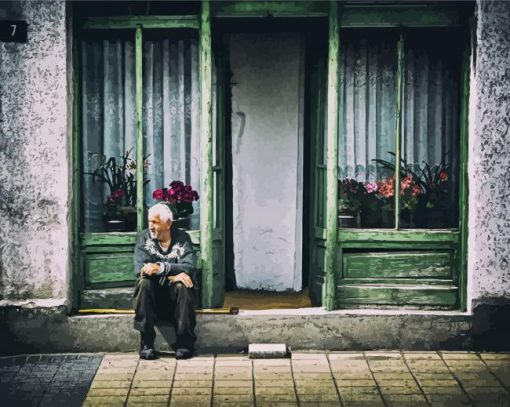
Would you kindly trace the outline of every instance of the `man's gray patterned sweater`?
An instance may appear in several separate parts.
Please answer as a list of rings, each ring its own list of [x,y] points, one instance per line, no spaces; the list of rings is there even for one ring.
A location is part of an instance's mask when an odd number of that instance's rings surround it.
[[[194,290],[199,288],[197,271],[196,266],[196,259],[190,237],[186,232],[172,225],[171,232],[171,243],[167,250],[163,250],[160,246],[158,241],[151,238],[148,229],[143,230],[138,233],[134,256],[134,271],[137,278],[139,277],[141,268],[147,263],[157,263],[161,265],[156,277],[161,285],[169,284],[167,277],[179,274],[183,272],[187,273],[192,279]]]

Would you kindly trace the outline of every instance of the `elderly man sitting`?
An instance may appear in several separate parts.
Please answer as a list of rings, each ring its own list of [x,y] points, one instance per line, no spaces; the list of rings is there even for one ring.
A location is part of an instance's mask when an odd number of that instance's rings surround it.
[[[157,204],[149,209],[148,218],[149,228],[144,230],[139,233],[134,254],[135,274],[138,278],[134,294],[134,307],[135,311],[134,328],[141,332],[140,357],[144,359],[155,359],[154,340],[156,335],[154,327],[157,320],[161,319],[172,321],[176,329],[177,342],[176,359],[183,359],[192,357],[194,353],[194,345],[196,338],[194,331],[196,320],[194,311],[196,283],[196,262],[190,237],[186,232],[173,226],[173,213],[166,204]]]

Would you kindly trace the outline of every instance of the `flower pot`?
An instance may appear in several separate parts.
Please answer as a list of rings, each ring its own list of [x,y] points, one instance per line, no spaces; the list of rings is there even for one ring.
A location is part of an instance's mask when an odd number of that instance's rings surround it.
[[[356,217],[353,215],[344,214],[340,214],[338,217],[338,227],[343,228],[355,228],[356,226]]]
[[[177,227],[181,229],[189,230],[190,228],[190,218],[189,216],[187,217],[182,217],[176,218],[173,220],[173,224]]]
[[[435,229],[448,227],[446,212],[439,208],[435,208],[428,211],[425,216],[426,227]]]
[[[137,215],[136,210],[137,209],[130,206],[121,206],[114,209],[116,210],[103,216],[103,227],[106,232],[117,232],[134,231],[136,228]]]
[[[415,223],[415,219],[414,212],[409,209],[403,209],[400,214],[400,227],[403,228],[414,228],[416,227]]]
[[[375,228],[380,226],[380,212],[372,210],[364,210],[366,211],[362,211],[360,218],[361,226],[363,228]]]
[[[107,232],[121,232],[125,231],[126,225],[125,226],[125,221],[124,219],[116,218],[118,219],[107,217],[109,216],[104,216],[103,219],[103,229]]]

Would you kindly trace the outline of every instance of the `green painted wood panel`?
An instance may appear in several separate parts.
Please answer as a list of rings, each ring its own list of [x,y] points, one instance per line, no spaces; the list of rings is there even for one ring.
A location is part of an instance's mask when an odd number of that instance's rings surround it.
[[[327,234],[325,260],[325,294],[323,304],[328,311],[334,309],[335,295],[335,270],[337,251],[337,237],[338,233],[337,222],[338,216],[337,212],[338,168],[338,134],[339,122],[338,117],[339,95],[339,79],[338,75],[339,57],[339,38],[338,15],[338,6],[336,1],[330,1],[328,52],[328,72],[327,95],[327,123],[326,127],[327,143],[327,170],[326,183],[327,187],[326,208],[326,226]]]
[[[222,47],[215,47],[212,61],[213,61],[212,69],[215,69],[215,74],[216,83],[212,85],[216,87],[216,130],[213,136],[213,160],[212,164],[213,178],[213,202],[212,261],[212,307],[223,307],[225,292],[225,269],[226,261],[225,238],[225,173],[224,169],[225,163],[225,134],[226,120],[230,120],[230,111],[227,115],[225,111],[226,97],[226,91],[225,84],[228,71],[226,56],[229,50]]]
[[[265,17],[269,16],[276,17],[317,17],[322,16],[326,17],[328,14],[328,3],[324,1],[214,1],[212,4],[212,15],[216,17]]]
[[[433,278],[399,278],[370,277],[366,278],[344,278],[338,282],[338,285],[354,286],[369,285],[402,287],[411,286],[446,286],[453,287],[457,285],[455,281],[449,278],[445,279]]]
[[[401,35],[397,45],[397,78],[396,76],[397,95],[395,137],[395,157],[401,157],[401,140],[402,118],[402,110],[403,88],[404,80],[403,82],[404,68],[404,37]],[[401,173],[400,171],[401,163],[400,159],[395,159],[395,169],[394,173],[395,181],[395,190],[394,194],[395,204],[395,210],[394,225],[396,229],[399,229],[400,215],[401,206],[400,199],[400,179]]]
[[[458,244],[460,241],[460,234],[458,231],[454,231],[410,230],[395,231],[381,230],[363,230],[355,231],[341,230],[338,235],[338,242],[342,244],[346,242],[371,242],[375,243],[394,242],[400,242],[403,244],[407,244],[413,242],[441,242]]]
[[[442,7],[427,5],[407,5],[403,6],[393,5],[381,7],[375,6],[368,6],[360,7],[347,5],[342,11],[340,23],[342,28],[350,27],[354,28],[361,27],[424,27],[428,26],[432,27],[455,26],[461,25],[463,13],[457,9],[450,7]]]
[[[142,94],[143,78],[142,74],[143,66],[143,51],[142,30],[142,26],[138,24],[136,27],[135,40],[135,85],[136,93],[135,97],[136,113],[136,161],[138,164],[136,167],[136,201],[137,221],[136,230],[139,231],[143,229],[145,221],[144,216],[144,189],[143,184],[144,174],[143,129],[142,125],[143,115],[143,92]]]
[[[200,211],[201,225],[200,229],[201,237],[202,287],[202,306],[208,308],[212,307],[213,299],[213,241],[212,237],[213,225],[213,190],[212,151],[212,54],[210,8],[209,1],[205,0],[202,3],[202,9],[200,19],[200,90],[201,144],[201,204]]]
[[[454,286],[391,286],[384,284],[373,284],[371,285],[337,285],[338,299],[337,306],[340,308],[347,308],[364,305],[379,306],[383,305],[402,306],[419,306],[420,308],[435,307],[439,307],[449,309],[457,307],[458,287]]]
[[[78,307],[79,297],[79,292],[83,289],[85,281],[85,277],[81,267],[80,238],[80,209],[82,200],[81,189],[81,140],[80,136],[81,132],[81,108],[80,104],[81,96],[80,90],[79,43],[76,33],[76,27],[71,18],[68,18],[72,25],[72,121],[71,160],[72,169],[71,176],[71,184],[70,227],[71,233],[70,252],[72,272],[72,291],[71,306],[73,310]]]
[[[87,285],[93,284],[115,282],[130,281],[134,281],[133,262],[133,252],[123,252],[125,253],[93,254],[85,256],[85,263],[87,279]]]
[[[324,284],[324,280],[326,241],[316,238],[314,250],[312,252],[311,264],[313,269],[310,273],[309,278],[309,295],[313,306],[318,306],[322,305],[324,300],[323,296],[324,292],[323,288]]]
[[[374,243],[358,242],[347,242],[349,243],[344,243],[338,246],[344,250],[353,249],[363,249],[363,251],[399,250],[457,250],[457,245],[450,243],[433,243],[415,242],[411,242],[403,244],[400,242],[378,242],[376,246]]]
[[[193,15],[189,16],[130,16],[108,17],[99,17],[87,18],[82,27],[83,30],[104,29],[135,29],[139,26],[141,26],[145,29],[184,29],[188,28],[193,29],[198,29],[199,25],[198,16]]]
[[[100,246],[130,245],[134,245],[136,241],[136,232],[122,232],[118,233],[90,233],[82,235],[82,248],[86,248]],[[200,245],[200,231],[196,230],[197,231],[186,231],[190,236],[191,240],[194,245]]]
[[[90,233],[82,235],[82,247],[86,248],[94,246],[101,246],[124,245],[134,245],[136,241],[136,232],[123,232],[121,233]]]
[[[372,277],[399,277],[416,278],[420,277],[451,278],[452,274],[452,252],[437,252],[433,251],[429,252],[410,251],[408,252],[390,252],[386,253],[382,252],[362,253],[344,253],[343,258],[343,277],[349,278]]]
[[[461,102],[460,133],[460,200],[459,204],[460,216],[460,229],[461,237],[459,267],[460,271],[461,292],[460,295],[461,299],[460,303],[463,310],[467,309],[467,271],[468,229],[468,196],[469,192],[468,175],[468,169],[469,151],[468,147],[469,131],[469,97],[470,75],[470,48],[468,43],[464,50],[462,71]],[[471,28],[471,36],[475,37],[474,28]]]
[[[82,252],[86,255],[88,254],[109,253],[123,253],[130,252],[132,257],[134,252],[134,244],[132,245],[120,245],[118,246],[114,245],[96,246],[86,247],[82,248]]]
[[[213,241],[213,245],[212,249],[213,253],[213,287],[212,303],[211,307],[222,307],[223,305],[225,293],[225,259],[223,241],[219,240],[217,241]]]

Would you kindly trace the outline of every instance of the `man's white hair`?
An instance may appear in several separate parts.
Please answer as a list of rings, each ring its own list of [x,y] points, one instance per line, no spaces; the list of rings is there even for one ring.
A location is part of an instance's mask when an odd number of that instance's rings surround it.
[[[149,215],[159,215],[160,219],[164,222],[169,221],[167,220],[173,221],[173,214],[169,206],[161,203],[158,203],[154,205],[149,209]]]

